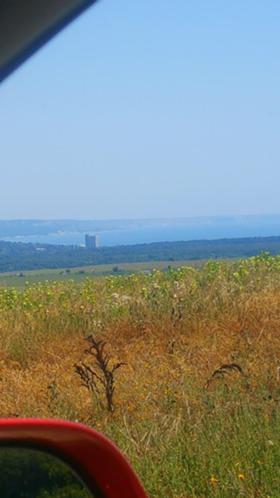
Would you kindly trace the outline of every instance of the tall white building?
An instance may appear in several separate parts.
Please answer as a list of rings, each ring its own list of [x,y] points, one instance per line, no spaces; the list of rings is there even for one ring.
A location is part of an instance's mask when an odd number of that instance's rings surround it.
[[[98,236],[96,235],[92,235],[86,234],[85,237],[85,245],[86,249],[96,249],[98,246],[99,248],[99,243]]]

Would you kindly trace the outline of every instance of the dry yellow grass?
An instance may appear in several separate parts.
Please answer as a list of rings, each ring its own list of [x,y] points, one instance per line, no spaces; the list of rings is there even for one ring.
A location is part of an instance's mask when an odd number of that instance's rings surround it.
[[[262,255],[241,262],[227,263],[208,262],[202,269],[184,268],[166,273],[155,272],[150,276],[109,277],[103,280],[78,284],[72,282],[37,284],[22,291],[0,289],[0,416],[58,417],[82,421],[111,436],[127,455],[139,474],[151,496],[189,497],[216,496],[279,496],[280,476],[275,467],[280,456],[280,418],[277,411],[280,398],[280,259]],[[99,393],[92,393],[82,386],[74,365],[83,361],[96,369],[95,359],[85,354],[86,338],[90,334],[106,341],[111,364],[120,361],[126,363],[115,374],[114,413],[107,412],[102,386],[98,383]]]

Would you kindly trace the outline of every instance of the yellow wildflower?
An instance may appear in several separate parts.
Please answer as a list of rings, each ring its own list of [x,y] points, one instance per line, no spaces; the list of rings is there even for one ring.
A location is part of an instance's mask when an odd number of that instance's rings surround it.
[[[209,478],[209,483],[213,486],[217,485],[218,481],[218,479],[214,476],[212,475],[210,479]]]

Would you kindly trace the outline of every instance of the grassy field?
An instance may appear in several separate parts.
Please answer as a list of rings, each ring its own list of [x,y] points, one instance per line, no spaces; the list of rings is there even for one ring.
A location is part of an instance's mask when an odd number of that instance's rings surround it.
[[[1,387],[0,410],[2,416],[17,416],[56,417],[81,421],[107,434],[123,451],[139,476],[149,496],[153,498],[254,497],[279,498],[280,491],[280,257],[260,256],[237,262],[222,262],[210,261],[199,268],[183,267],[162,272],[85,279],[80,283],[69,281],[28,284],[23,291],[8,287],[0,288],[0,341]],[[114,382],[114,392],[106,382],[106,373],[111,372]],[[106,366],[98,360],[100,354],[108,360]]]
[[[27,285],[32,285],[36,283],[47,281],[65,281],[72,280],[76,282],[81,282],[87,278],[92,279],[103,276],[114,275],[125,275],[138,273],[142,272],[147,273],[155,269],[166,271],[168,267],[177,268],[188,264],[195,267],[203,264],[203,260],[198,260],[190,262],[182,261],[175,261],[173,262],[167,261],[140,263],[123,263],[115,265],[109,264],[78,267],[69,269],[56,269],[38,270],[18,272],[10,272],[0,273],[0,286],[9,287],[14,287],[18,289],[23,289],[27,282]]]

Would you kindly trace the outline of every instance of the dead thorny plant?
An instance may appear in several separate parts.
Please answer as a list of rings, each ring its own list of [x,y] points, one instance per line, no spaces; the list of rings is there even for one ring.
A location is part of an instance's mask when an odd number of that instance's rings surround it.
[[[55,406],[58,398],[58,388],[56,380],[54,378],[47,387],[47,392],[48,408],[51,409]]]
[[[80,377],[83,386],[96,396],[102,407],[100,387],[101,387],[105,395],[106,401],[106,407],[109,412],[114,412],[114,406],[113,397],[115,389],[115,374],[118,369],[126,363],[118,362],[111,366],[111,360],[105,350],[106,342],[102,340],[97,340],[91,335],[84,339],[89,343],[89,347],[84,351],[91,359],[92,363],[91,365],[83,361],[74,365],[75,371]]]
[[[245,375],[242,368],[236,363],[232,363],[228,364],[224,364],[222,365],[213,372],[210,377],[207,381],[205,385],[207,389],[213,381],[218,378],[225,378],[226,374],[229,374],[230,372],[234,372],[238,373],[243,376],[245,376]]]

